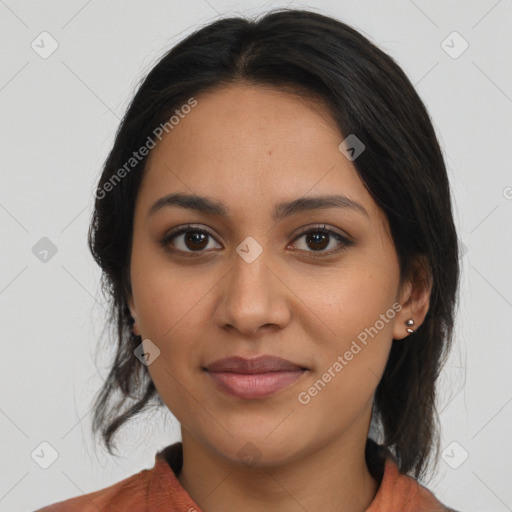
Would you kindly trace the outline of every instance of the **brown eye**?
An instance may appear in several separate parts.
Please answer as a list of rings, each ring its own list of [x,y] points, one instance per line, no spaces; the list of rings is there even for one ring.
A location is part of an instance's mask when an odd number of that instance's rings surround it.
[[[324,225],[308,230],[300,234],[295,240],[298,240],[304,237],[304,243],[298,245],[302,245],[299,250],[312,253],[319,253],[312,255],[316,256],[331,255],[347,248],[353,244],[353,242],[341,234],[329,229],[326,229]],[[332,248],[329,250],[324,250],[330,247]]]
[[[168,233],[161,241],[160,244],[165,247],[171,246],[172,250],[175,250],[185,252],[205,252],[204,249],[208,248],[209,238],[214,238],[208,231],[190,226],[186,226]]]
[[[186,247],[192,250],[198,250],[204,249],[207,245],[207,239],[209,235],[202,232],[187,231],[184,235],[184,243]]]
[[[306,237],[306,244],[312,243],[313,245],[308,246],[314,250],[322,250],[326,248],[329,244],[330,238],[331,238],[329,234],[325,232],[310,232],[305,235]]]
[[[297,240],[304,239],[304,241],[298,249],[315,257],[328,256],[344,250],[355,243],[341,234],[330,229],[327,229],[325,224],[305,231],[296,237],[293,245],[297,245]],[[210,239],[214,241],[215,239],[209,231],[190,225],[179,227],[164,236],[160,243],[161,246],[172,251],[190,254],[212,252],[207,249],[217,248],[222,248],[218,243],[216,247],[209,247]]]

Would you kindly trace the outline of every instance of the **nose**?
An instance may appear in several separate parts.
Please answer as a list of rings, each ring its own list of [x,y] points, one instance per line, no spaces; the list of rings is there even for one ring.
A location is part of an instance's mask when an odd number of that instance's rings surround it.
[[[259,330],[265,331],[271,327],[276,329],[285,327],[291,318],[290,299],[293,294],[287,286],[282,275],[270,256],[270,250],[264,250],[254,261],[246,260],[237,253],[234,255],[232,267],[221,281],[218,292],[220,297],[216,313],[216,319],[219,326],[225,329],[234,329],[245,336],[250,337],[257,336]]]

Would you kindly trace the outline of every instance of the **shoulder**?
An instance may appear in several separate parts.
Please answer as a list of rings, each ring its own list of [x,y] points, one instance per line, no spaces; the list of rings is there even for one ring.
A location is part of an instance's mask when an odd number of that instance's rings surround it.
[[[142,512],[146,510],[146,504],[147,490],[154,468],[149,470],[145,469],[138,473],[128,477],[106,488],[78,496],[46,506],[34,512],[98,512],[99,509],[103,512],[118,512],[121,510],[129,510],[132,512]]]
[[[177,477],[181,470],[183,458],[181,441],[164,448],[156,453],[154,466],[150,469],[145,469],[110,486],[100,490],[55,503],[40,509],[34,512],[119,512],[126,509],[132,512],[146,512],[151,509],[160,512],[174,512],[184,510],[199,510],[188,494],[181,486]]]
[[[389,458],[386,463],[385,475],[380,489],[376,501],[381,500],[375,510],[400,510],[404,512],[458,512],[449,508],[439,501],[431,491],[410,476],[400,473],[396,463]],[[383,509],[383,505],[389,507]],[[373,512],[372,508],[367,512]]]
[[[393,456],[381,446],[371,441],[367,448],[367,461],[372,474],[381,482],[374,500],[366,512],[383,512],[400,510],[402,512],[458,512],[442,504],[430,491],[411,476],[401,473]]]

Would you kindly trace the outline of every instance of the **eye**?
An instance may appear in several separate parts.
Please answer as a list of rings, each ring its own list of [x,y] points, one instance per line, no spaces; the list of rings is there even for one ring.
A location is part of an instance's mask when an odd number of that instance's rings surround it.
[[[298,249],[313,253],[312,256],[319,257],[328,256],[346,249],[354,243],[346,237],[339,233],[330,229],[327,229],[326,225],[320,225],[302,232],[294,241],[304,238],[304,245],[306,249],[300,248]],[[337,242],[338,243],[334,243],[334,249],[324,250],[331,245],[331,242]],[[308,250],[309,246],[312,250]]]
[[[311,253],[312,256],[319,257],[328,256],[346,249],[354,243],[349,239],[341,234],[331,229],[327,229],[326,225],[320,225],[302,232],[295,238],[294,242],[304,237],[305,244],[303,244],[306,248],[299,248],[299,250]],[[160,242],[161,246],[177,252],[188,253],[204,253],[208,247],[208,238],[214,239],[213,235],[207,230],[198,228],[193,225],[185,225],[166,234]],[[325,249],[332,245],[331,242],[336,242],[334,248],[326,251]],[[217,243],[217,248],[222,248]],[[308,251],[308,247],[312,249]]]
[[[177,251],[193,253],[194,252],[207,252],[203,250],[208,247],[208,237],[213,238],[213,236],[208,230],[200,229],[192,225],[187,225],[174,230],[164,236],[160,243],[163,247],[173,246],[173,250],[176,249]],[[170,243],[176,239],[177,239],[179,243]]]

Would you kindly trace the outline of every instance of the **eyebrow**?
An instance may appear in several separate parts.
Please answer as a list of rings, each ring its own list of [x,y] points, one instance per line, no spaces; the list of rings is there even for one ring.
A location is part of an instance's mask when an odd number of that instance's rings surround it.
[[[272,216],[272,220],[276,222],[298,213],[315,210],[333,208],[340,208],[352,210],[364,215],[369,218],[367,210],[359,203],[343,195],[321,195],[323,196],[304,197],[275,205]],[[152,205],[148,211],[148,217],[165,207],[179,207],[204,213],[211,214],[224,218],[228,218],[228,208],[222,203],[203,196],[182,194],[183,193],[174,193],[165,196],[159,199]]]

